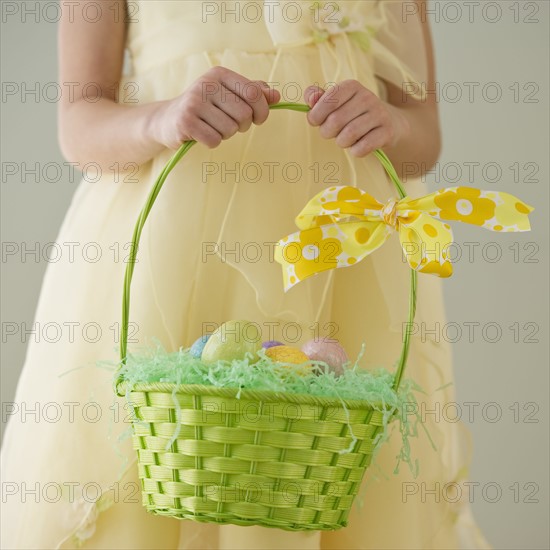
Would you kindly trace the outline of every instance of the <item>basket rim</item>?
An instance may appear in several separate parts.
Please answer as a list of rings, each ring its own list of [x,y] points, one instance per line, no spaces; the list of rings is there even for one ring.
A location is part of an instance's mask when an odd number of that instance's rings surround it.
[[[241,389],[228,387],[224,388],[215,386],[196,384],[178,384],[163,382],[141,382],[133,384],[131,388],[128,388],[128,381],[124,380],[117,384],[117,394],[121,397],[125,397],[127,393],[140,392],[172,393],[233,398],[238,400],[259,401],[272,403],[281,401],[306,405],[333,406],[341,408],[345,407],[349,409],[371,409],[375,411],[390,411],[397,408],[379,401],[374,401],[315,396],[313,395],[265,390]]]

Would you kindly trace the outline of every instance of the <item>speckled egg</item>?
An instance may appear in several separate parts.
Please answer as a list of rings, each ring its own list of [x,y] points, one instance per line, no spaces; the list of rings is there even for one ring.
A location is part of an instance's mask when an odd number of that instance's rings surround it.
[[[201,358],[204,363],[213,363],[219,360],[231,361],[234,360],[244,359],[246,352],[251,353],[257,361],[257,352],[261,347],[261,331],[257,324],[244,320],[233,320],[222,324],[219,328],[214,331],[206,343],[202,352]]]
[[[266,341],[262,343],[262,347],[265,349],[268,349],[276,346],[280,346],[284,345],[283,343],[278,341],[272,340],[268,341]]]
[[[200,337],[194,342],[190,348],[190,354],[194,357],[200,359],[204,348],[211,335],[205,335]]]
[[[284,363],[289,363],[297,365],[303,365],[305,372],[310,372],[311,368],[311,364],[309,363],[309,359],[306,354],[299,350],[290,346],[282,345],[268,348],[264,354],[274,361]]]
[[[331,371],[335,373],[336,376],[340,376],[344,371],[344,364],[349,361],[346,353],[343,347],[339,344],[337,340],[326,338],[320,339],[313,339],[305,343],[301,349],[307,355],[309,359],[316,361],[322,361],[329,365]]]

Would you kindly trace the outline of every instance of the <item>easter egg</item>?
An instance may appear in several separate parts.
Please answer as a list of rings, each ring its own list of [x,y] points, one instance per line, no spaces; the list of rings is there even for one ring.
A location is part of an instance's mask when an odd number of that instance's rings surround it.
[[[255,360],[257,360],[257,352],[261,347],[261,331],[256,324],[245,320],[233,320],[222,324],[211,335],[204,347],[201,357],[202,361],[206,363],[213,363],[219,360],[230,361],[244,359],[246,353],[250,353],[255,356]]]
[[[194,342],[190,348],[190,354],[194,357],[200,359],[204,348],[211,335],[205,335],[200,337]]]
[[[334,372],[336,376],[343,374],[344,370],[344,365],[348,360],[347,354],[342,346],[335,340],[327,338],[323,338],[321,339],[314,339],[307,342],[301,348],[304,353],[312,360],[325,362],[330,367],[330,371]]]
[[[272,347],[285,345],[283,343],[278,341],[272,340],[268,341],[266,341],[262,343],[262,347],[265,349],[268,349]]]
[[[289,363],[297,365],[303,365],[308,373],[311,368],[311,364],[309,363],[309,359],[306,354],[299,350],[290,346],[281,345],[279,346],[274,346],[266,350],[265,355],[272,359],[274,361],[284,363]]]

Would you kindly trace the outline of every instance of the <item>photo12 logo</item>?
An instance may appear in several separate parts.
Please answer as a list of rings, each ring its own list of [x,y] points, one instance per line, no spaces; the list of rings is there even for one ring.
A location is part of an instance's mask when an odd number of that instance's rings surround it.
[[[0,4],[2,21],[3,25],[13,21],[25,24],[59,23],[63,15],[70,24],[79,20],[89,23],[97,23],[101,20],[108,20],[115,23],[138,23],[139,3],[131,0],[127,0],[123,3],[114,0],[86,1],[67,0],[53,1],[36,0],[16,1],[3,0]]]
[[[402,503],[409,503],[413,501],[423,503],[439,503],[444,502],[454,504],[460,502],[483,502],[493,504],[507,500],[514,503],[536,504],[540,502],[538,496],[540,489],[540,485],[534,481],[522,482],[516,481],[509,485],[493,481],[488,481],[483,483],[475,481],[453,481],[446,483],[436,482],[432,483],[422,482],[403,482],[402,487]]]
[[[423,21],[429,20],[438,23],[454,24],[459,23],[474,23],[479,22],[491,24],[502,22],[509,22],[531,24],[540,23],[539,15],[541,1],[515,1],[463,0],[459,1],[445,0],[432,0],[420,3],[413,0],[409,0],[402,3],[401,15],[403,23],[418,17]]]

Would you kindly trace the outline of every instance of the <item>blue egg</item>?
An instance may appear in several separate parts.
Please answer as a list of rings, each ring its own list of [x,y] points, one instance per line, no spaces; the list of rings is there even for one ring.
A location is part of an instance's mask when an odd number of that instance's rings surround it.
[[[198,338],[192,345],[190,349],[190,353],[194,358],[200,359],[202,355],[203,350],[207,342],[211,335],[205,335]]]

